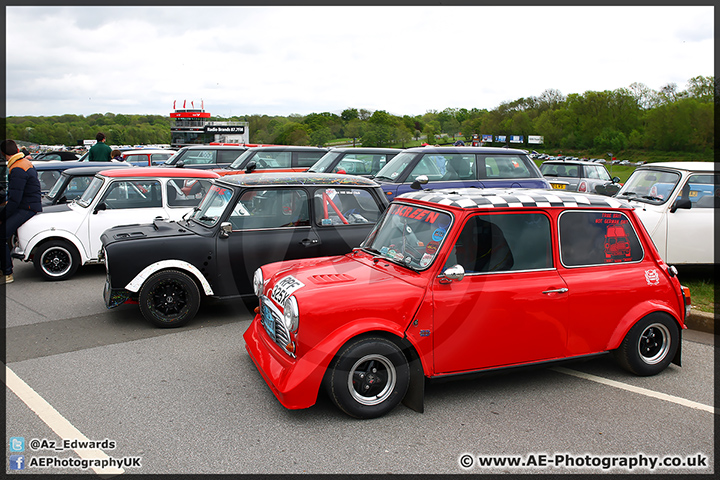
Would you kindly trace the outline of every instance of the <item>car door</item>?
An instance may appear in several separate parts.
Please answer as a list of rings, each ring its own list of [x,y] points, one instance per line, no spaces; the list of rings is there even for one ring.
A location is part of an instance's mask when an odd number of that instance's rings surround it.
[[[151,223],[157,216],[168,218],[162,203],[162,185],[158,179],[148,178],[140,179],[118,179],[110,182],[99,200],[89,213],[87,223],[87,236],[83,243],[87,249],[87,253],[90,258],[97,258],[101,245],[100,236],[106,229],[116,226],[134,224]]]
[[[431,286],[434,311],[434,365],[436,374],[447,374],[559,358],[565,355],[567,335],[567,286],[554,267],[550,217],[537,211],[532,213],[482,214],[470,217],[455,240],[445,260],[443,269],[457,265],[463,266],[466,275],[458,282],[437,277]]]
[[[310,198],[307,190],[300,188],[274,188],[260,187],[245,190],[240,194],[230,210],[228,220],[232,226],[232,233],[226,238],[218,238],[218,257],[222,251],[227,251],[227,260],[231,266],[234,281],[240,295],[249,295],[253,293],[251,281],[253,273],[258,267],[271,262],[318,256],[319,239],[310,221],[309,208]]]
[[[716,178],[711,174],[693,174],[688,177],[679,192],[676,200],[681,202],[685,201],[691,208],[672,208],[674,201],[668,202],[668,208],[666,212],[666,228],[667,250],[664,258],[667,263],[684,264],[688,263],[701,264],[713,264],[715,244],[714,231],[714,207],[718,203],[715,196],[715,184],[720,178]]]
[[[318,187],[313,191],[312,216],[313,226],[318,235],[319,243],[317,247],[318,256],[330,256],[348,253],[363,242],[379,218],[384,209],[380,199],[376,197],[370,189],[353,187],[334,187]]]

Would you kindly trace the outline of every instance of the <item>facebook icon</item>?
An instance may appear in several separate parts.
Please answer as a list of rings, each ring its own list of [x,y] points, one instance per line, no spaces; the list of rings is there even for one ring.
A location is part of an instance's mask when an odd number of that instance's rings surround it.
[[[10,469],[13,470],[23,470],[25,466],[25,459],[24,455],[11,455],[9,459],[10,463]]]

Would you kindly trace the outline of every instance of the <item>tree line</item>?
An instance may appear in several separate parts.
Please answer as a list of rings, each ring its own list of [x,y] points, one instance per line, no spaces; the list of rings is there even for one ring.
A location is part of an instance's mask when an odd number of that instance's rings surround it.
[[[252,115],[210,118],[216,121],[243,121],[249,123],[250,141],[254,143],[300,145],[324,145],[341,141],[369,146],[405,147],[422,139],[429,143],[440,143],[440,138],[469,140],[473,134],[512,135],[538,135],[544,138],[543,148],[620,152],[626,149],[661,151],[707,152],[714,147],[714,105],[717,89],[714,77],[697,76],[690,79],[686,90],[680,91],[674,82],[655,91],[640,83],[611,91],[590,91],[565,95],[555,89],[548,89],[540,95],[502,103],[492,110],[472,108],[448,108],[439,112],[432,110],[420,115],[394,115],[382,110],[371,111],[360,108],[347,108],[339,115],[328,112],[284,116]],[[30,143],[76,145],[86,139],[93,139],[98,131],[103,131],[111,144],[170,144],[170,117],[158,115],[98,114],[86,116],[70,114],[46,117],[15,116],[6,118],[7,138]]]

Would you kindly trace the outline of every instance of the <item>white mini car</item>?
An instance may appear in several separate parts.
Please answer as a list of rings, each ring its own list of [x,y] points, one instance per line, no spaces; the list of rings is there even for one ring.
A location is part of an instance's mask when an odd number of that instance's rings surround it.
[[[32,217],[18,229],[12,256],[27,261],[33,261],[36,270],[47,280],[64,280],[71,277],[80,265],[100,262],[98,254],[101,248],[100,236],[108,228],[123,225],[150,223],[158,217],[168,220],[177,220],[197,206],[214,179],[219,177],[216,173],[205,170],[147,167],[106,170],[96,175],[81,197],[69,204],[44,207],[43,212]]]
[[[665,262],[671,264],[713,264],[715,260],[714,255],[714,209],[720,206],[720,188],[715,187],[720,183],[720,175],[715,162],[661,162],[642,165],[635,170],[621,189],[615,196],[630,201],[651,237]]]

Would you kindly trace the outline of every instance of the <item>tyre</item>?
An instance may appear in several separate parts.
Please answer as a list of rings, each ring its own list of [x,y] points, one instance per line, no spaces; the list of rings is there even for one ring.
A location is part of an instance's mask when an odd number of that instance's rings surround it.
[[[155,325],[161,327],[179,327],[185,324],[194,317],[198,310],[200,302],[200,292],[193,279],[183,272],[175,270],[166,270],[157,272],[149,277],[141,287],[138,298],[140,309],[144,317]]]
[[[50,240],[40,245],[36,250],[33,257],[33,263],[36,270],[47,280],[56,281],[65,280],[71,277],[78,269],[80,262],[80,256],[76,248],[71,243],[64,240]]]
[[[617,361],[624,368],[637,375],[644,376],[654,375],[665,369],[671,362],[679,346],[680,336],[678,327],[672,318],[663,314],[655,313],[647,316],[640,320],[629,330],[619,348],[614,352]]]
[[[382,338],[367,338],[361,340],[353,341],[341,348],[336,358],[331,365],[327,387],[333,402],[343,411],[351,416],[364,419],[382,416],[394,408],[404,397],[409,385],[409,369],[407,359],[399,348],[391,342]]]

